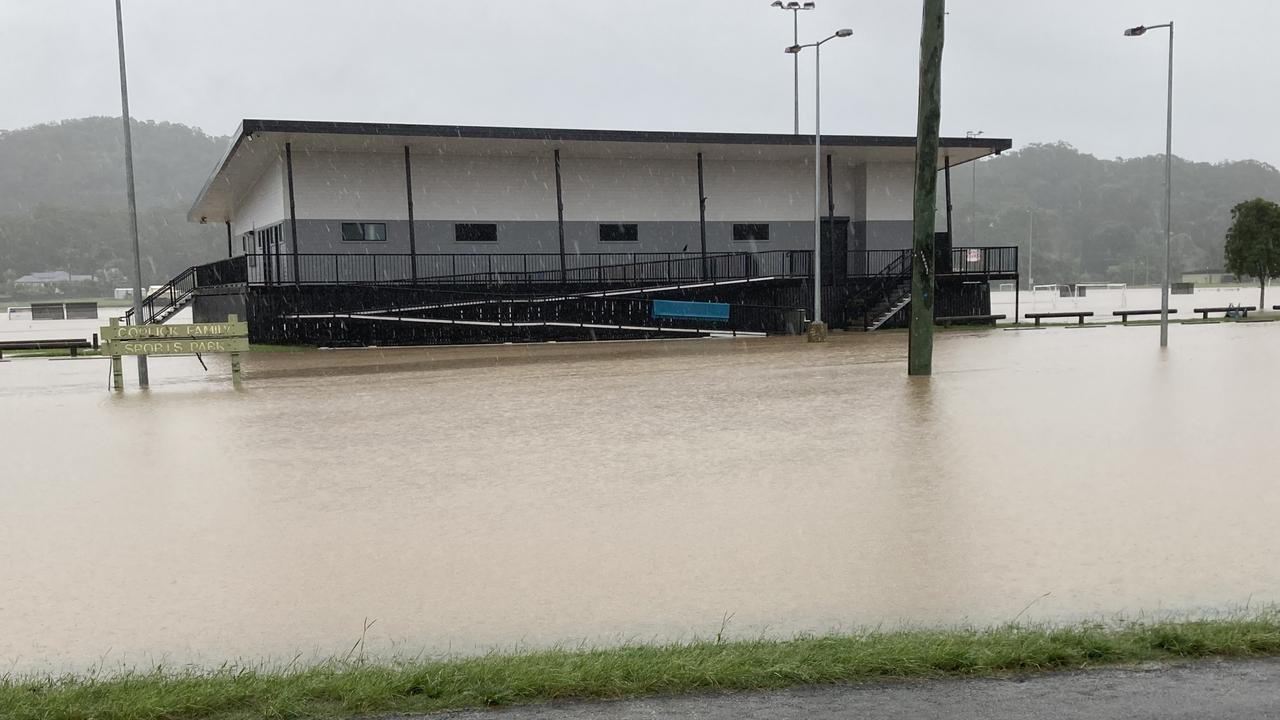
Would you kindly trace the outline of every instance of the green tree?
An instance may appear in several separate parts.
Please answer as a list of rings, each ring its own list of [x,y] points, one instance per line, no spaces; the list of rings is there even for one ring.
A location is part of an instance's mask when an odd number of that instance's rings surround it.
[[[1224,250],[1226,267],[1232,274],[1253,276],[1259,280],[1261,291],[1259,310],[1265,308],[1265,290],[1267,279],[1280,276],[1280,205],[1262,198],[1236,204],[1231,211],[1232,223],[1226,234]]]

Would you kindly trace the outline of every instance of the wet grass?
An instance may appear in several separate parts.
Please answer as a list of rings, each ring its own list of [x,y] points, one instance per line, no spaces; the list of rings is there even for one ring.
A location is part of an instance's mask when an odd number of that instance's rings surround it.
[[[216,720],[340,718],[566,700],[607,699],[652,695],[758,689],[892,679],[989,676],[1216,657],[1245,657],[1280,654],[1280,613],[1275,611],[1223,619],[1063,626],[1011,625],[987,629],[881,631],[786,640],[712,641],[578,650],[550,650],[488,654],[480,657],[378,662],[348,658],[300,668],[277,669],[228,666],[212,671],[159,669],[60,677],[0,677],[0,716],[10,720]]]

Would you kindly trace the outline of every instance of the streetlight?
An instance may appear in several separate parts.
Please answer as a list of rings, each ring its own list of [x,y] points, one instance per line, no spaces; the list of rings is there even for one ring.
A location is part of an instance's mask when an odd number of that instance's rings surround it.
[[[822,321],[821,308],[821,244],[820,240],[821,196],[821,144],[820,121],[820,46],[831,39],[849,37],[854,33],[851,29],[843,28],[821,41],[804,45],[796,44],[785,49],[785,53],[798,55],[803,48],[810,47],[815,48],[815,134],[814,143],[815,151],[814,176],[815,184],[814,207],[814,253],[813,266],[814,288],[814,322],[818,335],[810,334],[810,340],[825,339],[825,326]]]
[[[1161,323],[1160,343],[1161,347],[1168,347],[1168,318],[1171,268],[1170,256],[1171,236],[1171,163],[1172,106],[1173,92],[1173,41],[1174,25],[1172,21],[1159,25],[1134,27],[1125,30],[1123,35],[1131,37],[1141,36],[1151,29],[1169,28],[1168,61],[1166,145],[1166,187],[1165,210],[1166,239],[1164,268],[1162,288]]]
[[[972,174],[972,187],[971,232],[975,246],[979,243],[976,228],[976,169],[978,160],[974,159],[971,166]],[[979,130],[975,131],[971,130],[966,132],[966,138],[972,139],[983,135],[985,131]]]
[[[798,45],[798,12],[804,10],[815,10],[815,2],[788,2],[784,4],[781,0],[774,0],[770,6],[786,11],[791,11],[793,15],[793,46]],[[798,55],[794,60],[794,134],[799,135],[799,107],[798,84]]]
[[[141,270],[131,137],[130,116],[128,102],[126,64],[121,4],[121,0],[115,0],[117,26],[119,65],[124,138],[125,164],[127,192],[134,260],[133,295],[133,324],[143,324],[142,307]],[[140,388],[149,387],[149,377],[146,356],[139,353],[137,361]]]

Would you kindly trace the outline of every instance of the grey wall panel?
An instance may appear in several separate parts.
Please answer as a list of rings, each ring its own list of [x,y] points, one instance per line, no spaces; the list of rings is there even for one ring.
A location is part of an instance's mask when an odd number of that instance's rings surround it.
[[[341,229],[342,220],[315,220],[299,219],[297,231],[299,253],[383,254],[407,254],[409,250],[408,222],[404,220],[380,220],[374,222],[385,222],[387,226],[387,240],[376,242],[348,242],[342,240]],[[291,232],[286,221],[284,231],[286,242]]]
[[[557,225],[555,221],[498,221],[498,242],[463,243],[455,240],[455,221],[419,220],[414,224],[418,254],[451,253],[558,253]],[[698,221],[636,222],[639,240],[634,243],[600,242],[598,221],[570,221],[565,223],[565,253],[698,252],[701,246]],[[408,220],[385,220],[388,240],[381,242],[346,242],[341,239],[341,220],[298,220],[298,240],[300,253],[405,254],[409,253]],[[733,222],[707,222],[706,227],[708,253],[761,252],[779,250],[810,250],[813,246],[813,225],[811,221],[771,221],[769,241],[733,241]],[[853,243],[866,236],[867,249],[907,247],[911,243],[910,221],[853,223]],[[283,230],[287,242],[289,230],[287,221]]]

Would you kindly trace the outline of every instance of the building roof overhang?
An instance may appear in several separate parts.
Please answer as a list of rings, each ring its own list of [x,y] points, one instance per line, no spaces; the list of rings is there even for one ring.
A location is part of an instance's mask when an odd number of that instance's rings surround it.
[[[706,159],[786,160],[812,157],[813,135],[529,128],[244,119],[229,147],[206,182],[187,216],[191,222],[228,221],[237,201],[246,193],[271,161],[282,156],[288,142],[292,152],[402,152],[407,145],[411,152],[476,156],[515,156],[548,155],[558,148],[563,157],[668,158],[688,157],[701,151]],[[874,136],[822,135],[823,153],[842,163],[909,162],[915,158],[916,138],[912,136]],[[1012,148],[1011,139],[976,137],[972,138],[941,138],[937,165],[940,170],[948,161],[952,167]]]

